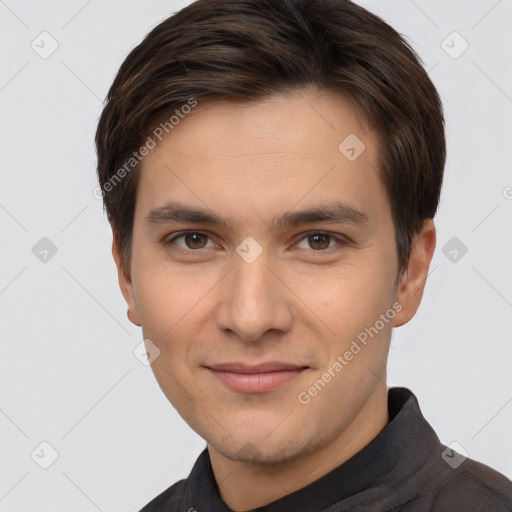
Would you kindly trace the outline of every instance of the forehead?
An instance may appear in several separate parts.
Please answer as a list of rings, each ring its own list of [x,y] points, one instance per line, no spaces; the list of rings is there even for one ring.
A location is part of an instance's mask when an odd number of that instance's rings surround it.
[[[357,136],[369,150],[365,153],[373,153],[376,138],[357,105],[342,94],[310,87],[305,89],[272,95],[257,101],[233,101],[197,102],[197,106],[180,116],[167,116],[173,118],[172,124],[163,135],[163,141],[157,141],[157,146],[142,162],[142,168],[152,166],[161,154],[171,148],[176,158],[186,153],[187,158],[216,157],[262,157],[266,154],[278,157],[287,153],[304,156],[326,153],[339,156],[339,143],[351,134]]]
[[[357,106],[343,95],[313,88],[273,95],[258,101],[219,101],[204,104],[199,101],[197,106],[188,114],[182,117],[166,139],[174,138],[175,146],[183,146],[184,151],[193,147],[193,156],[210,155],[221,149],[225,156],[249,156],[246,151],[251,148],[255,150],[255,155],[267,153],[271,154],[284,149],[300,154],[317,153],[321,151],[336,151],[339,142],[352,133],[372,143],[375,136]],[[198,144],[193,144],[189,137],[197,138]],[[232,144],[236,140],[239,144]]]
[[[276,95],[257,102],[217,102],[198,106],[182,119],[143,160],[137,202],[144,214],[173,200],[204,206],[213,205],[218,210],[228,206],[226,199],[233,205],[244,210],[236,212],[240,217],[251,208],[262,219],[268,211],[268,219],[275,215],[268,209],[280,204],[279,212],[301,201],[301,207],[343,199],[357,210],[373,196],[373,204],[381,196],[385,195],[377,173],[377,139],[356,108],[342,95],[314,89],[285,94]]]

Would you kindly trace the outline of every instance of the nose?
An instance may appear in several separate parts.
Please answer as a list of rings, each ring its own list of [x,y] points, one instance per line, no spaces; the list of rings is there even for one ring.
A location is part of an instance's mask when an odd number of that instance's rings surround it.
[[[250,264],[236,254],[233,259],[233,268],[221,283],[221,291],[216,311],[216,323],[218,328],[224,331],[228,331],[242,341],[248,342],[262,341],[268,331],[277,331],[281,334],[291,329],[293,319],[290,300],[291,292],[283,282],[284,280],[275,269],[271,268],[265,250],[261,255]]]

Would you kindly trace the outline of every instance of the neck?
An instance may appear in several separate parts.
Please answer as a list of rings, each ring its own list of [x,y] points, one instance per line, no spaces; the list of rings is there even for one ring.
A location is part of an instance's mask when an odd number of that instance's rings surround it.
[[[208,450],[214,475],[221,497],[228,507],[235,511],[245,511],[266,505],[304,487],[317,480],[342,464],[371,442],[389,422],[387,406],[387,388],[385,384],[378,386],[352,422],[333,440],[312,453],[301,454],[294,459],[280,464],[250,464],[229,459],[216,450],[212,445],[208,444]]]

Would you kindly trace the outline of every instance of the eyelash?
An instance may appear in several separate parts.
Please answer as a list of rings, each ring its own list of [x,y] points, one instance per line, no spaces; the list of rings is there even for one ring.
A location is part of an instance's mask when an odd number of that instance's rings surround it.
[[[330,237],[331,240],[338,242],[338,247],[330,247],[325,249],[315,250],[311,249],[310,252],[319,253],[326,253],[330,254],[332,250],[336,250],[349,245],[349,240],[345,238],[328,232],[318,231],[311,231],[303,234],[297,243],[298,243],[312,235],[321,235]],[[213,241],[211,236],[204,232],[192,230],[187,230],[178,233],[171,239],[164,242],[166,246],[173,244],[176,240],[185,236],[188,234],[198,234],[207,237],[209,241]],[[199,253],[206,248],[196,249],[189,249],[178,246],[181,251],[186,254]],[[302,251],[306,249],[298,249]]]

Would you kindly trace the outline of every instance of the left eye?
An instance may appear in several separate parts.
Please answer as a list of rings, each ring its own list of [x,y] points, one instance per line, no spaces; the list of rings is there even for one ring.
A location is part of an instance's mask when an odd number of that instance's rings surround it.
[[[300,249],[314,249],[315,252],[320,252],[332,248],[331,242],[338,242],[338,245],[347,245],[347,241],[340,237],[327,233],[313,232],[303,236],[300,242],[295,246]],[[217,245],[210,240],[210,247],[206,245],[210,237],[205,233],[193,231],[178,233],[174,238],[170,239],[167,243],[172,244],[178,240],[183,239],[185,246],[175,243],[184,250],[195,251],[202,249],[215,247]],[[300,245],[305,243],[309,247],[300,247]]]
[[[330,242],[337,241],[339,245],[346,245],[346,242],[342,239],[333,235],[326,233],[310,233],[301,239],[310,247],[299,247],[300,244],[297,245],[298,248],[304,249],[313,248],[317,252],[323,250],[333,248],[330,246]]]

